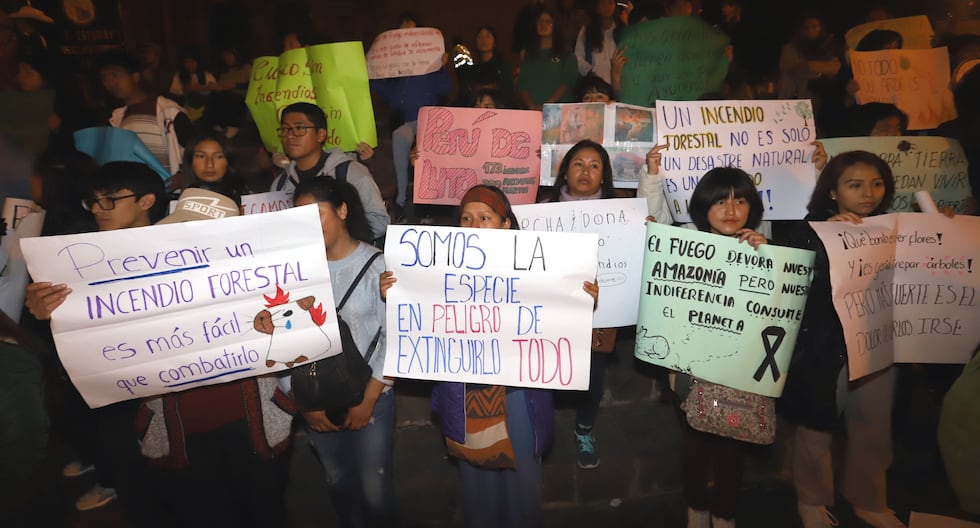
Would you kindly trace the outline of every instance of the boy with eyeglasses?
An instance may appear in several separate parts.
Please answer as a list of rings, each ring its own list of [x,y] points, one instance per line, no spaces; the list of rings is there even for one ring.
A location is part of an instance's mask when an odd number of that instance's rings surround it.
[[[135,427],[135,417],[139,400],[121,402],[96,409],[89,409],[80,402],[78,408],[87,415],[74,418],[87,421],[93,426],[86,431],[92,438],[78,439],[94,447],[95,468],[98,484],[76,501],[76,508],[83,511],[100,507],[116,499],[118,489],[123,509],[132,522],[137,520],[147,526],[155,526],[162,519],[154,510],[154,491],[140,452]],[[156,172],[143,163],[122,161],[108,163],[98,169],[92,180],[90,196],[82,201],[84,208],[92,213],[100,231],[149,226],[162,218],[166,213],[168,201],[164,183]],[[27,286],[26,307],[38,320],[49,320],[53,311],[62,304],[72,291],[64,284],[53,284],[49,282],[35,282]]]
[[[290,196],[299,182],[315,177],[327,176],[350,183],[357,190],[364,207],[369,225],[376,239],[383,237],[390,220],[380,191],[370,171],[352,156],[335,147],[328,150],[323,150],[328,135],[327,120],[323,110],[311,103],[300,102],[289,105],[281,111],[279,134],[285,153],[291,161],[273,181],[270,190],[287,192]]]

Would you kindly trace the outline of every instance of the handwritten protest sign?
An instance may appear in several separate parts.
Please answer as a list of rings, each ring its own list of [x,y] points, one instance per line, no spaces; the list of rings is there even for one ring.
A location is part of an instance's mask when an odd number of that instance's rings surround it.
[[[442,32],[434,28],[410,28],[392,30],[381,33],[375,40],[368,51],[366,58],[369,79],[378,79],[422,75],[438,71],[442,66],[442,57],[446,51]]]
[[[810,284],[814,255],[812,251],[765,245],[756,250],[734,238],[654,223],[648,225],[640,300],[635,355],[638,359],[741,390],[776,397],[781,395],[803,313]]]
[[[863,223],[856,225],[845,222],[810,222],[828,252],[834,306],[842,324],[847,350],[850,380],[854,380],[887,367],[895,362],[944,363],[966,363],[980,339],[980,331],[977,290],[980,285],[980,273],[976,268],[980,255],[976,234],[980,228],[980,218],[960,216],[951,219],[939,214],[896,213],[862,219]]]
[[[547,203],[515,206],[514,212],[518,219],[522,230],[530,231],[593,233],[598,234],[598,272],[597,279],[601,292],[597,309],[593,314],[592,327],[602,328],[636,325],[644,241],[646,237],[645,219],[647,215],[646,201],[642,198],[629,198]]]
[[[947,49],[943,47],[928,49],[903,49],[866,52],[849,52],[854,79],[860,87],[855,96],[859,104],[874,102],[893,103],[909,116],[909,130],[933,129],[942,123],[956,118],[957,114],[950,88],[950,69]]]
[[[417,141],[418,159],[415,163],[414,203],[457,205],[467,190],[477,184],[496,185],[506,194],[512,204],[534,203],[537,194],[540,165],[535,152],[540,146],[541,113],[532,111],[468,108],[424,107],[419,111]]]
[[[636,188],[639,180],[646,170],[645,159],[646,153],[653,147],[656,136],[656,117],[654,109],[625,104],[583,103],[566,104],[544,104],[542,117],[541,185],[553,185],[557,177],[561,161],[574,144],[583,139],[588,139],[602,144],[609,154],[612,167],[614,186],[624,188]]]
[[[281,370],[308,360],[316,360],[340,353],[340,342],[317,207],[310,206],[266,214],[76,235],[25,239],[21,242],[31,275],[35,280],[67,284],[73,291],[52,316],[52,331],[62,363],[90,407],[97,407],[124,400],[178,391]]]
[[[923,15],[913,16],[889,19],[870,22],[858,25],[847,31],[845,38],[849,50],[856,50],[861,40],[871,32],[877,30],[887,30],[894,31],[900,34],[902,38],[902,49],[927,49],[932,47],[932,39],[935,33],[927,16]]]
[[[324,44],[286,51],[280,56],[264,56],[254,60],[246,98],[246,103],[256,124],[265,147],[271,151],[282,150],[277,132],[281,110],[287,105],[297,102],[311,102],[324,109],[328,122],[327,148],[338,147],[345,151],[354,151],[357,143],[363,141],[374,147],[378,144],[366,67],[362,44],[358,41]]]
[[[971,192],[967,171],[968,163],[959,141],[950,138],[919,136],[902,137],[833,138],[821,140],[829,156],[852,150],[865,150],[876,154],[889,165],[895,178],[896,190],[891,212],[913,212],[914,198],[913,193],[920,190],[929,191],[938,207],[951,207],[958,213],[965,213]]]
[[[627,59],[622,76],[621,101],[626,103],[647,106],[659,99],[680,100],[695,100],[705,93],[718,90],[728,71],[728,61],[723,53],[729,42],[728,36],[697,17],[678,16],[661,18],[629,26],[624,32],[618,44],[619,48],[624,48]]]
[[[26,263],[18,241],[22,239],[40,236],[46,212],[28,199],[6,198],[3,203],[2,215],[7,227],[7,233],[2,238],[0,245],[0,310],[14,321],[19,321],[25,301],[25,288],[29,280]]]
[[[582,289],[583,282],[596,277],[596,234],[527,232],[517,230],[408,226],[388,226],[385,262],[398,280],[387,293],[388,345],[384,370],[386,376],[584,391],[589,385],[593,299]]]
[[[279,211],[288,209],[293,206],[293,201],[291,195],[284,191],[273,191],[271,192],[259,193],[241,196],[242,210],[244,215],[256,214]]]
[[[806,205],[815,183],[815,171],[812,162],[815,135],[812,108],[809,100],[777,100],[773,101],[724,101],[690,102],[657,101],[657,143],[668,145],[663,154],[661,170],[664,176],[664,186],[675,222],[689,222],[688,201],[700,178],[709,170],[716,167],[738,167],[751,175],[765,207],[765,219],[801,219],[806,213]]]

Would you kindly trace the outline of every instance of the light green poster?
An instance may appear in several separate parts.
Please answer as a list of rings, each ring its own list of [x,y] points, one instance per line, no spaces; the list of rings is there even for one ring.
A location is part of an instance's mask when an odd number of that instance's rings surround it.
[[[278,57],[259,57],[254,61],[246,102],[257,125],[265,147],[271,151],[282,149],[276,130],[279,125],[279,114],[284,107],[292,103],[303,101],[317,104],[325,112],[328,122],[327,148],[338,147],[346,151],[353,151],[359,141],[377,147],[377,137],[362,44],[358,42],[342,42],[315,46],[287,51]]]
[[[729,62],[725,55],[725,49],[729,43],[728,37],[699,18],[691,16],[676,16],[657,19],[630,26],[625,31],[619,43],[619,48],[624,48],[627,59],[622,77],[621,102],[644,106],[652,106],[657,99],[680,101],[694,101],[705,93],[719,90],[728,70]]]
[[[741,390],[776,397],[781,395],[809,289],[814,255],[811,251],[762,244],[758,250],[733,238],[650,222],[647,229],[638,318],[635,355],[638,359]]]
[[[853,150],[865,150],[876,154],[891,167],[895,182],[895,195],[889,212],[916,212],[914,193],[921,190],[929,191],[938,207],[950,207],[958,214],[963,214],[968,210],[971,190],[968,174],[968,162],[962,147],[957,140],[949,138],[921,136],[873,137],[831,138],[821,140],[830,158],[840,153]]]

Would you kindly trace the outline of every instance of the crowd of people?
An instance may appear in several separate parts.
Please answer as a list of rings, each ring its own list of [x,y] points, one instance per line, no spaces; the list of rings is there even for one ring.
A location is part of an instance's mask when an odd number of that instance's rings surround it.
[[[537,110],[550,103],[616,101],[627,54],[616,44],[627,26],[666,16],[699,16],[693,0],[669,0],[664,3],[594,0],[583,13],[534,1],[516,14],[511,64],[492,26],[481,26],[473,36],[471,65],[443,59],[443,67],[430,74],[371,81],[374,99],[391,110],[395,193],[385,193],[364,162],[375,154],[365,143],[352,153],[325,146],[329,129],[325,111],[310,102],[287,105],[279,116],[280,155],[265,150],[243,100],[251,68],[234,46],[220,50],[221,71],[209,72],[202,55],[189,49],[182,53],[178,72],[162,69],[160,46],[145,45],[139,58],[118,49],[96,57],[91,69],[108,103],[88,104],[98,97],[58,78],[58,58],[33,39],[14,42],[18,91],[53,91],[53,115],[42,116],[49,132],[45,148],[28,153],[34,164],[29,177],[0,177],[5,195],[32,199],[47,212],[42,236],[141,228],[165,220],[169,202],[187,193],[206,192],[237,210],[242,196],[269,191],[287,191],[296,206],[317,206],[334,296],[346,299],[342,312],[357,347],[373,370],[361,403],[339,414],[296,406],[287,375],[267,375],[90,409],[68,379],[56,413],[43,410],[40,384],[10,385],[24,418],[17,449],[25,450],[17,469],[0,477],[10,484],[30,473],[36,454],[47,445],[47,415],[59,417],[57,430],[76,457],[63,468],[66,478],[94,471],[98,485],[77,499],[78,510],[95,509],[117,499],[126,517],[143,525],[218,526],[285,526],[286,454],[295,435],[294,420],[303,420],[310,445],[319,458],[340,524],[349,527],[398,525],[393,460],[396,380],[381,375],[385,352],[385,298],[398,279],[377,256],[389,224],[419,222],[411,196],[419,109],[430,104]],[[798,343],[779,408],[794,425],[792,470],[800,517],[805,528],[836,527],[831,449],[835,432],[847,434],[842,491],[858,518],[877,528],[905,527],[889,507],[885,474],[891,462],[891,419],[898,366],[849,382],[844,332],[833,306],[827,252],[807,222],[783,222],[773,228],[762,221],[763,205],[752,179],[741,167],[718,167],[702,175],[690,201],[691,228],[744,242],[754,249],[772,243],[816,251],[817,256]],[[433,388],[432,407],[449,455],[459,460],[463,517],[471,527],[541,526],[541,464],[554,436],[552,393],[541,389],[440,382]],[[728,76],[719,92],[702,94],[704,99],[810,98],[819,137],[907,135],[908,117],[892,103],[858,104],[842,41],[826,29],[818,13],[802,12],[795,35],[780,51],[777,84],[755,77],[740,64],[741,10],[737,0],[722,0],[715,26],[730,37]],[[689,528],[735,527],[745,442],[692,428],[680,407],[700,380],[676,372],[662,389],[678,407],[682,431],[684,488]],[[842,153],[830,160],[818,142],[813,156],[815,185],[805,221],[855,223],[889,211],[896,188],[890,166],[865,150]],[[26,311],[21,322],[0,318],[2,354],[23,376],[40,379],[39,356],[57,363],[47,322],[72,292],[64,284],[33,282],[26,287]],[[540,188],[539,203],[629,197],[631,190],[615,189],[609,152],[597,141],[582,140],[563,156],[554,185]],[[617,328],[594,328],[589,383],[577,402],[574,437],[581,471],[594,469],[601,461],[595,430],[605,389],[604,373],[617,338]],[[928,134],[959,139],[970,162],[969,175],[976,196],[980,113],[979,67],[954,79],[954,99],[960,116]],[[73,132],[88,126],[109,126],[133,132],[165,173],[132,158],[100,164],[74,147]],[[507,196],[495,186],[477,185],[465,192],[455,212],[455,226],[470,228],[520,229]],[[635,196],[647,199],[647,222],[674,224],[664,192],[661,167],[664,145],[650,149]],[[944,36],[953,67],[980,57],[980,35]],[[863,51],[901,47],[901,37],[880,33],[862,41]],[[282,49],[312,44],[306,34],[285,33]],[[403,14],[393,27],[422,27],[415,15]],[[595,302],[602,296],[597,281],[581,285]],[[895,16],[878,8],[868,11],[868,20]],[[963,509],[980,510],[975,496]]]

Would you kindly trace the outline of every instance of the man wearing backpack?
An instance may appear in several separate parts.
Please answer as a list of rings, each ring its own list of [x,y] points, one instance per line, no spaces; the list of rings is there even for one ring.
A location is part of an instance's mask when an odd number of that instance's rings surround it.
[[[333,177],[341,182],[348,182],[356,189],[364,207],[369,225],[376,239],[383,237],[390,220],[379,189],[369,170],[352,156],[345,153],[339,148],[323,149],[328,133],[326,117],[322,109],[311,103],[300,102],[285,106],[281,114],[279,133],[285,153],[291,161],[273,181],[270,190],[287,192],[291,196],[296,186],[301,182],[314,177],[326,176]]]

